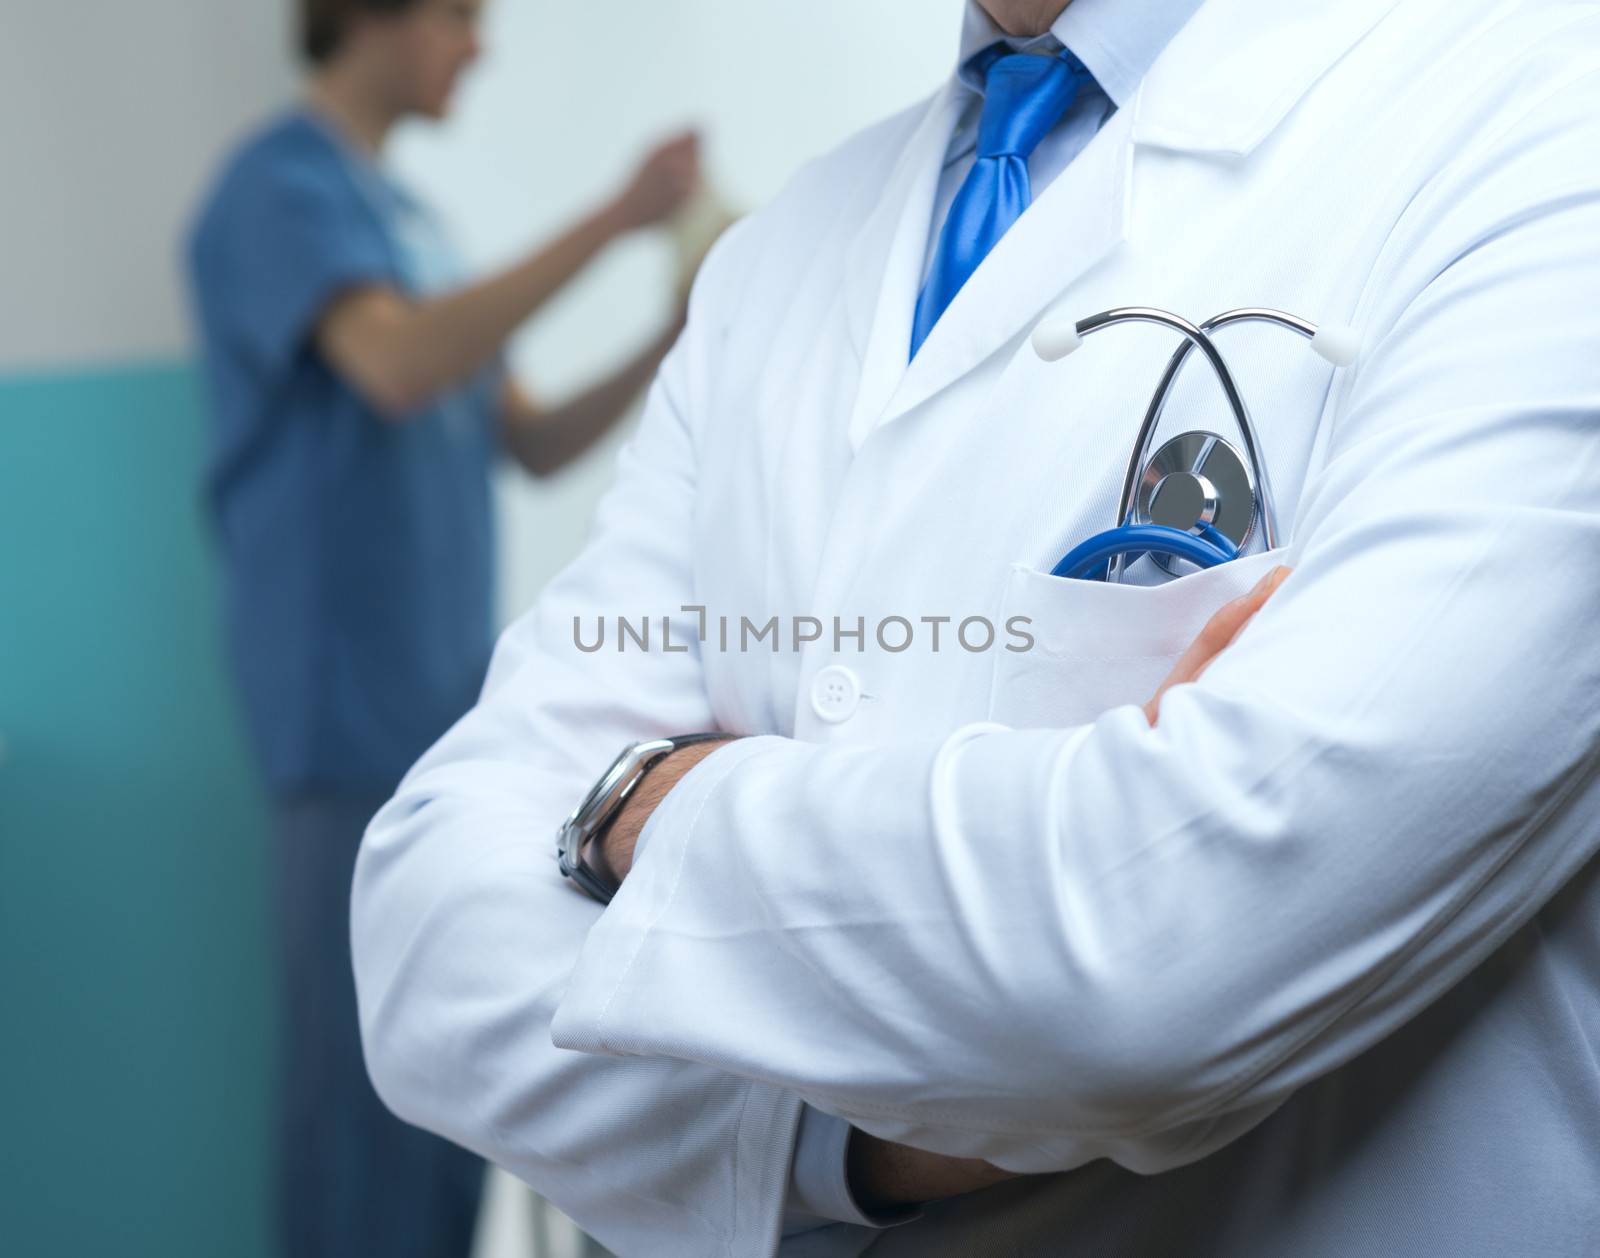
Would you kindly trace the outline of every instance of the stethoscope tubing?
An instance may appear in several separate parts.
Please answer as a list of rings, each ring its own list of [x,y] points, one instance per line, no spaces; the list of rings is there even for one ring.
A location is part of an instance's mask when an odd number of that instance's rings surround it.
[[[1236,558],[1238,551],[1231,541],[1209,525],[1198,535],[1160,524],[1131,524],[1095,535],[1068,552],[1052,571],[1051,576],[1081,580],[1099,579],[1105,576],[1111,562],[1132,551],[1161,553],[1186,560],[1202,568],[1211,568]]]

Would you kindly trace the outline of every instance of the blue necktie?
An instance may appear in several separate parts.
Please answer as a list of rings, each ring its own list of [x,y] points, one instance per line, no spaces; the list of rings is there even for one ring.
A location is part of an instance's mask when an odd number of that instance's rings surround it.
[[[1006,53],[1002,45],[989,50],[975,163],[956,195],[942,229],[929,277],[917,301],[910,356],[914,356],[949,304],[1000,239],[1030,205],[1032,195],[1027,160],[1039,143],[1061,120],[1084,84],[1093,81],[1082,63],[1066,51],[1057,56]]]

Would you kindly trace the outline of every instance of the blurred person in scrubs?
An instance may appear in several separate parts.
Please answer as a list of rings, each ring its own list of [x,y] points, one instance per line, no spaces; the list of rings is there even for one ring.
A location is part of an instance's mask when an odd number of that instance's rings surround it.
[[[542,408],[509,377],[502,356],[508,336],[614,239],[676,213],[699,180],[696,138],[686,133],[655,150],[620,194],[535,255],[488,279],[468,284],[436,218],[379,165],[392,128],[407,117],[443,118],[460,75],[478,54],[482,0],[300,0],[301,48],[312,70],[304,102],[258,131],[226,164],[194,226],[189,260],[216,427],[210,489],[227,570],[227,629],[251,728],[275,805],[286,1051],[279,1168],[282,1245],[298,1258],[467,1254],[478,1210],[483,1167],[475,1157],[390,1117],[374,1095],[362,1063],[349,956],[347,904],[352,868],[363,827],[414,760],[474,704],[491,653],[494,555],[490,471],[502,451],[539,477],[564,468],[622,418],[678,332],[676,322],[611,377],[560,408]]]

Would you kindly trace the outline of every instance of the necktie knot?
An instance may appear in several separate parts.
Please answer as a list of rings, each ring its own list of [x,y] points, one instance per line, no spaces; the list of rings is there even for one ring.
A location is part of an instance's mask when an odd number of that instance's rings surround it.
[[[977,153],[978,158],[1016,156],[1026,159],[1049,132],[1058,124],[1072,103],[1087,72],[1065,55],[1051,56],[1024,53],[998,56],[988,66],[985,83],[985,100],[979,126]]]

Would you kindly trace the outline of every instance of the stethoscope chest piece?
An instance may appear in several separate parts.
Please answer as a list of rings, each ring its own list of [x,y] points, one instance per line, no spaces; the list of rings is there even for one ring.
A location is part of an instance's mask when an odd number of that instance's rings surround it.
[[[1257,489],[1246,458],[1234,445],[1215,433],[1189,430],[1171,439],[1158,449],[1144,467],[1133,504],[1133,522],[1159,525],[1197,535],[1213,529],[1242,551],[1253,534],[1257,513]],[[1151,552],[1151,557],[1164,571],[1177,575],[1193,566],[1173,555]]]

